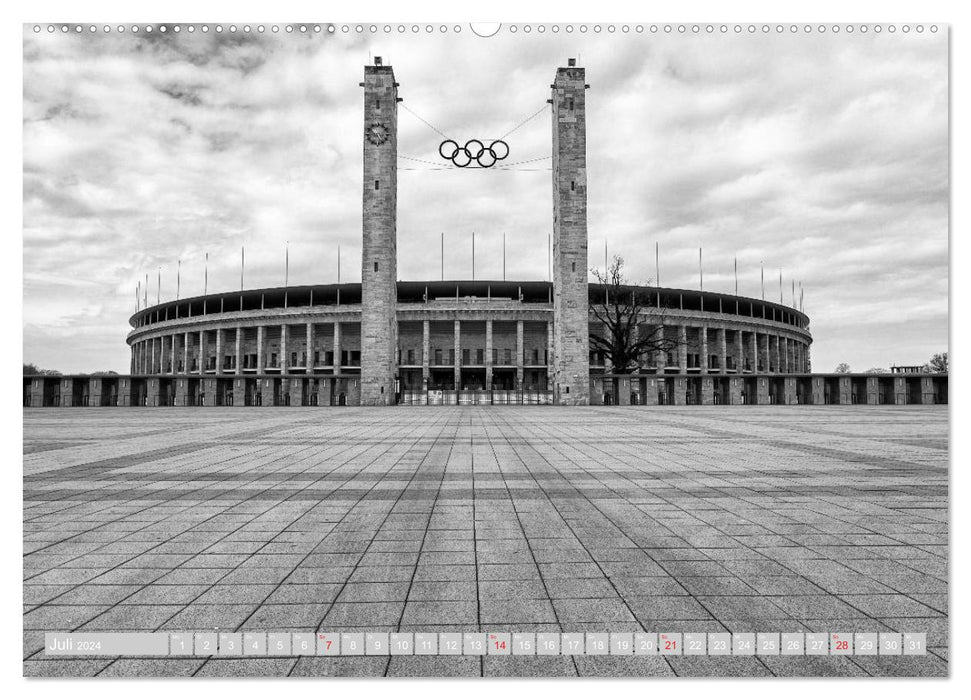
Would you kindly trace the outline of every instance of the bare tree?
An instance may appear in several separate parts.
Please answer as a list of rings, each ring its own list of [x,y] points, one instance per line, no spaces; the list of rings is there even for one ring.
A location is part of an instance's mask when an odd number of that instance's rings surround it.
[[[598,334],[590,334],[590,349],[602,352],[609,360],[614,372],[622,374],[634,373],[640,369],[642,356],[660,351],[666,354],[679,346],[680,341],[664,337],[661,319],[649,332],[640,327],[641,312],[650,306],[649,292],[642,287],[631,285],[624,274],[624,259],[615,255],[613,261],[604,273],[597,269],[592,270],[603,293],[603,298],[590,301],[590,310],[594,317],[603,324],[605,331],[603,338]]]
[[[62,373],[56,370],[42,369],[32,363],[23,363],[23,371],[24,375],[45,375],[58,376]]]
[[[942,353],[936,353],[924,367],[924,371],[935,373],[948,373],[949,370],[948,355],[947,351]]]
[[[851,372],[850,364],[843,362],[838,364],[834,371],[834,373],[842,374],[846,374]]]

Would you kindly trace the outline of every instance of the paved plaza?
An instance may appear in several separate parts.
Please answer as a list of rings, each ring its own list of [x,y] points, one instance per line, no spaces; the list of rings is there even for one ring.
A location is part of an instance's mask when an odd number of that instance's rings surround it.
[[[24,671],[25,675],[366,676],[448,676],[947,675],[948,429],[946,406],[636,407],[558,408],[538,407],[27,409],[24,413]],[[603,656],[497,657],[63,658],[45,658],[43,632],[55,630],[85,631],[756,632],[927,632],[928,655],[901,657],[621,657]]]

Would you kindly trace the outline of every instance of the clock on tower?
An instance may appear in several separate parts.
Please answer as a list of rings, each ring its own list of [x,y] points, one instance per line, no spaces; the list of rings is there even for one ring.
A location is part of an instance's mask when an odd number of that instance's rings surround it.
[[[376,145],[380,145],[387,141],[388,135],[388,129],[383,124],[377,123],[371,123],[366,130],[366,136],[370,143]]]

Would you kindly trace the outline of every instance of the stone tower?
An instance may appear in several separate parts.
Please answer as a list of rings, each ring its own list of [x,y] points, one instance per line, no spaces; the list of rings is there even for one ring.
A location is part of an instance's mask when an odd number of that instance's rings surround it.
[[[396,230],[397,86],[391,66],[383,66],[380,57],[375,57],[373,66],[365,66],[364,87],[362,293],[361,329],[361,405],[392,405],[395,401],[395,381],[397,373],[396,262]]]
[[[585,69],[577,66],[575,59],[569,59],[568,66],[558,68],[552,90],[552,146],[554,223],[552,260],[554,301],[553,340],[554,366],[553,386],[555,403],[565,405],[585,405],[589,403],[589,345],[587,255],[587,199],[585,97]]]

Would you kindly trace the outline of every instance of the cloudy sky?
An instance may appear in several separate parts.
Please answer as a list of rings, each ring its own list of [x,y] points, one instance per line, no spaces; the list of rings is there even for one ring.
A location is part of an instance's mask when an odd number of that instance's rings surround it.
[[[164,34],[24,33],[24,361],[63,371],[128,370],[125,339],[138,281],[150,276],[149,299],[155,301],[158,267],[162,268],[161,299],[175,298],[176,260],[182,259],[181,296],[203,293],[203,257],[209,252],[209,291],[239,288],[239,247],[246,245],[246,287],[283,286],[285,240],[289,243],[291,284],[336,282],[338,244],[344,281],[360,280],[362,66],[377,54],[393,65],[405,106],[399,117],[399,171],[398,220],[399,277],[432,280],[440,277],[439,236],[446,235],[446,278],[471,277],[471,232],[476,231],[476,278],[501,278],[501,234],[507,239],[507,279],[545,279],[551,218],[550,115],[545,110],[508,137],[511,153],[505,169],[456,171],[435,166],[440,136],[415,115],[456,139],[499,137],[544,107],[556,67],[575,55],[587,70],[590,267],[602,266],[604,245],[625,258],[632,281],[653,281],[655,242],[661,246],[660,281],[663,286],[698,288],[698,248],[703,246],[705,289],[733,292],[733,259],[738,258],[740,294],[760,297],[760,261],[765,261],[766,297],[778,300],[780,267],[787,304],[793,279],[802,282],[812,326],[814,370],[828,371],[843,360],[856,369],[922,362],[947,347],[948,276],[948,86],[946,33],[723,35],[501,33],[487,40],[470,34],[375,34]]]

